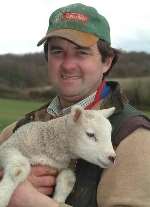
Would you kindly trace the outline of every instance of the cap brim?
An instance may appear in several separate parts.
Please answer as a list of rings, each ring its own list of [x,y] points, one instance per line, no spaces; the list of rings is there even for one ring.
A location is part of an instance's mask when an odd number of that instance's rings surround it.
[[[38,42],[37,46],[39,46],[45,42],[48,38],[56,36],[54,37],[61,37],[69,40],[73,42],[78,45],[85,47],[89,47],[93,45],[97,42],[99,38],[98,37],[93,35],[89,33],[79,31],[70,29],[58,29],[60,30],[55,30],[50,32]]]

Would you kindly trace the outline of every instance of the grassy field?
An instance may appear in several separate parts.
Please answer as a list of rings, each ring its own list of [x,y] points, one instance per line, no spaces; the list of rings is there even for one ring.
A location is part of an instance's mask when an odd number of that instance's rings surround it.
[[[17,120],[22,117],[25,113],[29,112],[39,107],[43,104],[42,102],[28,101],[17,100],[9,99],[0,99],[0,131],[6,126],[11,123]],[[150,111],[145,111],[146,114],[150,116]]]
[[[150,111],[146,110],[145,111],[144,110],[145,114],[149,115],[147,116],[150,117]]]
[[[21,117],[26,113],[31,111],[39,107],[43,104],[42,102],[26,101],[19,100],[5,99],[0,99],[0,131],[6,126],[11,123],[17,120]]]

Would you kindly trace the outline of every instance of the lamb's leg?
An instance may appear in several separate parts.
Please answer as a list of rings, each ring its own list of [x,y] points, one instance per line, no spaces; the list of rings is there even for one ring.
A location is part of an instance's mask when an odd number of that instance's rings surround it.
[[[15,189],[18,185],[20,183],[24,181],[28,175],[30,171],[30,164],[27,158],[22,155],[18,150],[9,148],[10,149],[6,149],[6,148],[0,151],[0,165],[4,170],[4,175],[1,182],[0,183],[0,207],[5,207],[7,206],[12,195]]]
[[[64,203],[67,197],[70,193],[72,190],[75,183],[75,176],[74,172],[70,169],[65,169],[61,171],[58,176],[56,181],[56,185],[54,195],[53,197],[56,201]]]

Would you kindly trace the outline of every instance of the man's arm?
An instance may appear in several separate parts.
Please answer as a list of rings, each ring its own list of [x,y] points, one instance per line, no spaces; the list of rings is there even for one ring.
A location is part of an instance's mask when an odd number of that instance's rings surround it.
[[[150,131],[143,128],[139,128],[131,134],[125,139],[121,142],[117,149],[117,155],[116,160],[114,165],[104,171],[101,181],[98,187],[97,195],[98,203],[100,207],[113,207],[117,206],[121,207],[125,206],[132,207],[145,207],[150,206]]]
[[[42,194],[34,188],[30,182],[26,181],[19,186],[18,186],[12,197],[8,206],[9,207],[70,207],[69,205],[65,204],[61,203],[63,204],[58,203],[49,197],[48,197],[43,194]]]
[[[4,128],[0,134],[0,144],[4,141],[6,140],[12,135],[14,127],[15,127],[17,122],[15,122],[9,125],[5,128]]]

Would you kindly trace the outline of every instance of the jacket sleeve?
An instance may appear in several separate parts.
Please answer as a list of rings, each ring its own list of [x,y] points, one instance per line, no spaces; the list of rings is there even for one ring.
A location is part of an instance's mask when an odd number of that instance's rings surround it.
[[[98,186],[97,194],[98,206],[101,207],[125,207],[123,206],[130,207],[146,207],[150,206],[150,130],[145,129],[143,128],[139,128],[123,140],[118,147],[116,151],[117,156],[114,164],[109,168],[104,171],[101,181]]]
[[[4,141],[6,140],[12,135],[14,127],[15,127],[17,122],[15,122],[9,125],[5,128],[4,128],[0,134],[0,144]]]

